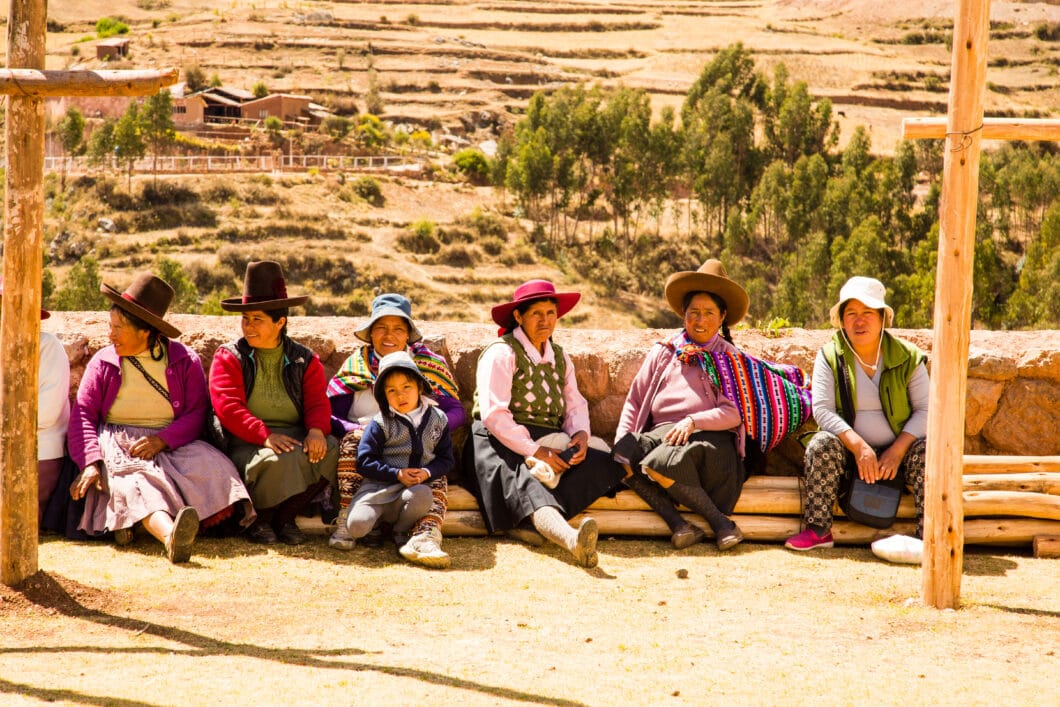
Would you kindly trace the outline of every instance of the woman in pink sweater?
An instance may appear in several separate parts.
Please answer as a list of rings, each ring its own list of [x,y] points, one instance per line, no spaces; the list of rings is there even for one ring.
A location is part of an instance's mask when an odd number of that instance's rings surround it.
[[[743,483],[741,416],[736,404],[725,397],[708,372],[711,352],[735,351],[727,328],[744,317],[750,301],[744,288],[728,278],[720,261],[710,259],[696,272],[679,272],[670,277],[664,290],[669,305],[684,321],[684,328],[671,338],[654,345],[635,378],[624,405],[616,432],[615,459],[627,467],[627,484],[661,515],[671,529],[673,546],[680,549],[702,540],[704,532],[683,519],[673,504],[677,501],[703,516],[713,529],[718,549],[727,550],[744,539],[737,525],[725,515],[732,512]]]

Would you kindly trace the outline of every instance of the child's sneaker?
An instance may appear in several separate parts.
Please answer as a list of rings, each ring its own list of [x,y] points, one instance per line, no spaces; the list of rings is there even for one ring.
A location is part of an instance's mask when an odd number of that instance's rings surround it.
[[[330,547],[341,550],[351,550],[355,548],[356,542],[350,535],[346,525],[346,520],[348,512],[348,507],[340,510],[336,519],[337,525],[335,530],[329,538],[328,543]]]
[[[790,538],[785,542],[785,546],[790,549],[798,551],[806,551],[821,548],[830,548],[834,547],[834,540],[831,531],[829,531],[823,535],[819,535],[813,530],[808,527],[800,533]]]
[[[440,548],[440,533],[430,532],[424,532],[412,536],[406,543],[399,548],[399,554],[408,561],[430,568],[441,569],[450,567],[451,557]]]

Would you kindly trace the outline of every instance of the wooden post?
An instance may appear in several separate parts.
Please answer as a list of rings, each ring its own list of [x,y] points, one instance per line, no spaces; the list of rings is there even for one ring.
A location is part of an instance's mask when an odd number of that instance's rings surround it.
[[[922,596],[924,603],[939,609],[959,607],[964,535],[962,492],[963,452],[974,249],[980,147],[989,27],[989,0],[958,0],[952,39],[953,44],[940,218],[934,313],[934,344],[927,435]]]
[[[42,262],[43,168],[45,121],[43,99],[37,96],[11,95],[8,99],[6,126],[6,215],[4,237],[4,292],[0,325],[2,382],[0,389],[0,578],[8,586],[17,584],[37,572],[37,447],[36,430]],[[11,0],[8,17],[8,67],[44,69],[46,12],[44,0]]]
[[[54,95],[149,95],[176,81],[178,71],[45,71],[46,0],[11,0],[8,18],[8,68],[0,71],[0,94],[8,95],[6,130],[6,209],[3,264],[5,294],[0,311],[0,536],[0,582],[15,586],[38,571],[37,464],[37,420],[42,253],[44,137],[45,133],[44,97]]]

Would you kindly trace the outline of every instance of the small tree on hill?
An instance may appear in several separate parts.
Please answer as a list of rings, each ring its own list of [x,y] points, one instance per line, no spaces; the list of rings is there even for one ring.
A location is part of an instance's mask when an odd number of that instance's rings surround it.
[[[146,147],[152,153],[152,169],[157,176],[157,158],[160,152],[173,143],[176,133],[173,119],[172,96],[168,89],[163,89],[147,99],[140,114],[140,126],[142,139]]]
[[[453,157],[453,161],[457,168],[461,172],[472,181],[480,184],[485,183],[490,172],[490,166],[488,161],[484,154],[479,150],[474,148],[467,148],[456,153]]]
[[[72,267],[62,288],[55,292],[52,306],[57,310],[64,311],[100,311],[106,309],[106,300],[100,294],[101,279],[97,259],[87,255]]]
[[[132,102],[114,127],[113,142],[117,158],[125,164],[128,180],[128,188],[131,192],[131,177],[133,172],[135,160],[143,157],[146,152],[146,147],[142,137],[142,129],[138,103]]]
[[[201,90],[207,87],[206,80],[206,76],[204,70],[197,64],[192,64],[184,67],[185,81],[185,85],[189,91],[194,92]]]
[[[90,134],[88,141],[88,154],[90,162],[95,165],[102,164],[113,155],[114,141],[114,133],[116,122],[112,119],[107,119]]]
[[[174,312],[193,313],[197,312],[199,295],[197,288],[180,263],[174,259],[162,256],[155,263],[156,274],[174,289],[174,298],[170,309]]]
[[[85,120],[83,114],[75,107],[71,106],[56,127],[60,142],[65,156],[74,156],[84,149],[84,136]],[[65,190],[67,167],[65,158],[62,162],[61,175],[61,189]]]
[[[262,81],[257,81],[253,86],[251,90],[255,98],[263,98],[269,95],[270,91],[266,84]]]

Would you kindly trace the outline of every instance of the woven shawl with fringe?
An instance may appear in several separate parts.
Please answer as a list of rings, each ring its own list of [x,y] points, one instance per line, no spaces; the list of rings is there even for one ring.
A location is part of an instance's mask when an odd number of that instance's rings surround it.
[[[705,371],[726,397],[737,405],[747,431],[764,453],[774,448],[787,436],[795,432],[812,414],[811,392],[806,383],[804,373],[796,366],[763,361],[742,352],[711,352],[689,340],[683,330],[666,343],[683,364],[697,365]]]
[[[371,388],[377,375],[379,358],[369,346],[364,346],[349,357],[329,383],[327,392],[329,396],[351,394]],[[430,385],[435,395],[453,398],[458,398],[458,391],[456,383],[444,359],[420,341],[409,345],[408,350],[415,363]]]

